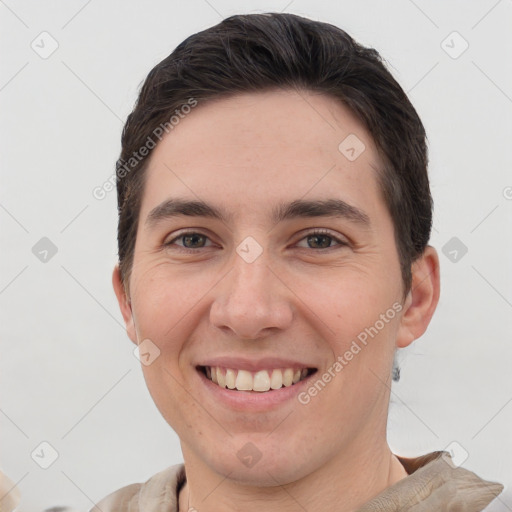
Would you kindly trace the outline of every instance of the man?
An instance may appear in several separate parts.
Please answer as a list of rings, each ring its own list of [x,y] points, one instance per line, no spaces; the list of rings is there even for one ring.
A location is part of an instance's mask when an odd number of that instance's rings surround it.
[[[123,132],[121,157],[117,165],[119,218],[119,264],[113,272],[113,284],[130,339],[139,346],[145,379],[157,407],[180,438],[185,463],[160,472],[143,484],[134,484],[115,492],[97,505],[100,511],[294,511],[483,510],[504,488],[453,464],[448,453],[440,451],[409,459],[392,454],[385,438],[394,353],[424,334],[439,300],[439,261],[435,249],[428,245],[432,219],[432,201],[428,182],[425,132],[417,113],[374,49],[361,47],[339,28],[288,14],[234,16],[187,39],[149,73]]]

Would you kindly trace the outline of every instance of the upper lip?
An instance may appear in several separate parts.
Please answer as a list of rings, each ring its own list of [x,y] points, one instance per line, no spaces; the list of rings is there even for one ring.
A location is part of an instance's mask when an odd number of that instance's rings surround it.
[[[205,360],[197,364],[197,366],[207,367],[219,367],[250,371],[255,372],[260,370],[286,368],[298,369],[311,368],[316,369],[316,367],[310,364],[301,362],[296,360],[273,357],[268,357],[253,359],[242,358],[230,356],[224,357],[217,357]]]

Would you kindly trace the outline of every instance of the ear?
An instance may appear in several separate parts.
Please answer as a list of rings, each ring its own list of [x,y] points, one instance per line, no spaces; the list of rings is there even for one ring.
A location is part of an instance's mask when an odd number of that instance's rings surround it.
[[[112,281],[113,286],[118,302],[125,324],[127,333],[130,339],[136,344],[138,344],[131,303],[129,297],[127,297],[126,292],[121,279],[121,275],[118,263],[113,270]]]
[[[440,290],[440,271],[439,260],[437,252],[432,246],[427,246],[424,251],[421,257],[412,264],[412,285],[405,301],[396,343],[396,347],[403,348],[409,345],[416,339],[420,337],[426,330],[437,306],[439,300]]]

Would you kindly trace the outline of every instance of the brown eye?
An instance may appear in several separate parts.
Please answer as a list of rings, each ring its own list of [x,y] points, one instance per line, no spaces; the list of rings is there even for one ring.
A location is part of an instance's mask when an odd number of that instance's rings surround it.
[[[191,248],[204,247],[204,245],[206,237],[203,235],[196,233],[192,233],[194,234],[189,234],[183,235],[180,237],[183,241],[183,245],[187,248]]]
[[[195,232],[182,232],[181,234],[175,237],[169,241],[162,244],[167,248],[179,250],[195,252],[194,250],[208,247],[212,245],[211,240],[208,244],[209,237],[201,233]]]
[[[317,234],[312,234],[314,235],[310,235],[306,238],[308,239],[308,244],[309,244],[311,248],[328,248],[330,245],[332,241],[332,237],[328,236],[329,235]]]
[[[332,248],[338,246],[346,246],[349,244],[334,236],[328,232],[320,231],[316,231],[308,234],[299,241],[301,242],[306,239],[307,246],[301,245],[299,243],[299,247],[303,248],[316,249],[327,249]]]

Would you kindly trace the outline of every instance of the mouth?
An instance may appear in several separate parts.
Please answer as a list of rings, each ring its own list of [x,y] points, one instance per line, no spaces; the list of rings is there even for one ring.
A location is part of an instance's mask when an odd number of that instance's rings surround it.
[[[218,366],[198,366],[195,368],[209,380],[221,388],[244,392],[268,393],[286,387],[290,387],[304,380],[317,371],[317,368],[281,368],[263,369],[256,371],[250,371],[242,369],[227,368]]]

